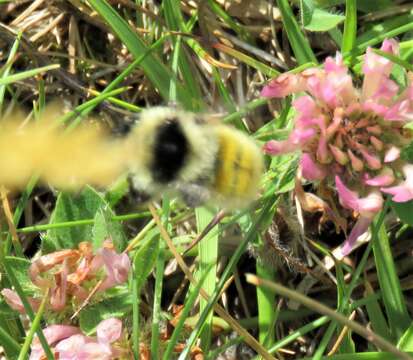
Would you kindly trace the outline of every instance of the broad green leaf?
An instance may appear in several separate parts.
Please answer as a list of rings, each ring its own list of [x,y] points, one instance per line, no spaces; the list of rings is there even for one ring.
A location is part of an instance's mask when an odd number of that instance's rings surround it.
[[[94,218],[97,211],[106,205],[103,197],[92,188],[88,186],[78,195],[64,193],[60,193],[56,202],[56,205],[50,220],[50,224],[83,219]],[[52,229],[48,230],[42,242],[42,252],[47,253],[61,249],[77,248],[79,243],[85,241],[92,241],[93,237],[92,229],[93,225],[82,225],[84,226],[62,228]]]
[[[412,217],[413,211],[413,202],[412,200],[410,201],[401,203],[399,202],[390,202],[391,206],[394,210],[401,221],[411,226],[413,226],[413,215]]]
[[[93,249],[96,250],[102,247],[104,241],[108,239],[112,241],[117,252],[123,251],[126,246],[127,240],[126,236],[124,233],[122,225],[119,222],[112,220],[115,215],[113,211],[107,206],[98,209],[96,213],[95,219],[92,231],[93,237]]]
[[[101,321],[111,317],[120,318],[131,312],[132,308],[132,295],[125,287],[125,290],[115,296],[103,300],[92,305],[89,305],[82,310],[79,315],[79,324],[82,331],[89,335],[94,333],[96,327]]]
[[[304,25],[306,30],[317,32],[327,31],[332,29],[336,27],[345,20],[345,16],[331,13],[325,10],[315,8],[313,12],[310,21]]]
[[[25,292],[31,293],[38,288],[33,284],[28,275],[29,266],[32,265],[30,261],[24,258],[17,257],[7,256],[4,260],[13,270],[16,277],[20,285]]]
[[[134,274],[135,272],[134,280],[137,284],[138,293],[144,284],[147,278],[151,272],[155,264],[156,260],[158,256],[159,248],[159,232],[155,229],[148,233],[147,238],[142,246],[135,253],[133,262],[134,264]]]

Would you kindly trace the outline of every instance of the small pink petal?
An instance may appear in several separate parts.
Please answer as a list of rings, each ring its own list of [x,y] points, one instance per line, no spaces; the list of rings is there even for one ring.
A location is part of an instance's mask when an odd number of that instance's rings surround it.
[[[335,57],[327,57],[325,60],[324,64],[324,68],[327,73],[331,73],[331,72],[335,73],[339,75],[346,74],[348,69],[347,68],[343,62],[342,55],[338,52],[337,52]]]
[[[400,47],[398,42],[394,39],[385,39],[382,44],[381,49],[383,51],[389,53],[393,55],[398,55],[399,53],[399,49]]]
[[[409,201],[413,199],[413,165],[408,164],[403,167],[403,172],[405,176],[405,181],[400,184],[400,185],[388,188],[381,188],[381,191],[393,195],[392,200],[396,202],[404,202]]]
[[[400,157],[400,153],[401,153],[400,149],[395,146],[391,146],[386,152],[384,157],[384,161],[385,163],[389,163],[394,161],[398,159]]]
[[[394,174],[392,170],[389,168],[384,168],[378,175],[365,181],[366,184],[372,186],[379,186],[379,187],[391,185],[395,180]]]
[[[62,340],[56,345],[54,349],[59,356],[59,360],[78,360],[78,351],[87,343],[93,341],[93,339],[86,336],[82,334],[75,334],[66,339]]]
[[[383,115],[384,119],[388,120],[389,121],[399,121],[404,122],[413,120],[413,111],[411,107],[411,101],[406,99],[398,102],[386,110],[386,111]]]
[[[366,217],[360,217],[352,229],[349,236],[348,237],[345,241],[341,250],[343,256],[347,256],[352,250],[354,246],[354,245],[359,237],[368,231],[369,226],[374,218]]]
[[[271,140],[263,146],[263,151],[270,155],[279,155],[292,152],[301,149],[304,144],[309,140],[316,134],[316,130],[311,128],[306,129],[296,129],[292,132],[287,140],[281,141]]]
[[[335,176],[335,181],[337,190],[341,204],[346,208],[351,209],[358,211],[358,202],[360,198],[359,197],[358,193],[350,190],[344,184],[341,180],[339,176]]]
[[[400,186],[396,186],[388,188],[381,188],[381,192],[387,193],[393,195],[392,201],[396,202],[405,202],[409,201],[413,199],[413,193],[412,189],[410,189],[403,185],[398,185]]]
[[[361,171],[364,169],[364,164],[360,159],[356,157],[352,151],[348,149],[347,152],[347,153],[349,156],[353,170],[360,172]]]
[[[101,256],[104,263],[107,275],[100,287],[98,291],[103,291],[107,289],[127,281],[129,272],[131,265],[129,257],[126,253],[118,254],[112,249],[103,248],[98,251],[98,256]]]
[[[305,117],[314,118],[319,116],[320,110],[315,102],[312,97],[308,95],[303,95],[305,96],[301,96],[293,102],[293,106],[301,115]]]
[[[95,342],[91,342],[86,344],[81,348],[77,351],[77,355],[76,360],[111,360],[115,358],[113,349],[107,344],[103,344]]]
[[[306,179],[311,181],[316,180],[320,180],[324,179],[327,174],[327,172],[325,168],[321,165],[316,163],[312,158],[310,154],[304,153],[303,153],[300,160],[300,167],[302,172],[302,176]]]
[[[300,76],[290,73],[285,73],[272,80],[271,80],[269,84],[265,86],[261,92],[261,96],[271,98],[281,98],[289,95],[303,90],[303,85],[300,80]]]
[[[383,142],[374,136],[370,136],[370,141],[374,148],[378,151],[379,151],[383,150],[384,144]]]
[[[122,331],[122,324],[121,320],[114,318],[110,318],[100,322],[97,327],[97,338],[99,343],[106,343],[110,344],[116,341],[120,338]]]
[[[345,165],[349,162],[349,158],[345,152],[344,152],[340,149],[330,144],[329,146],[330,150],[333,155],[335,160],[341,165]]]
[[[343,108],[336,108],[334,111],[333,121],[331,123],[326,129],[326,135],[327,139],[331,139],[337,132],[339,129],[343,124],[343,120],[344,112]]]
[[[368,112],[373,112],[379,116],[382,117],[384,117],[386,113],[387,113],[389,109],[388,106],[383,105],[370,100],[366,100],[362,105],[362,107],[363,111]],[[369,99],[372,97],[370,95],[370,97]]]
[[[329,151],[328,150],[328,143],[325,136],[320,136],[317,148],[316,156],[318,161],[323,164],[328,164],[331,160],[331,155]]]
[[[376,125],[372,126],[367,126],[366,128],[367,132],[368,132],[375,135],[381,135],[383,131],[381,127],[379,125]]]
[[[26,312],[22,302],[20,298],[16,292],[10,289],[6,288],[4,288],[0,293],[2,294],[7,304],[13,309],[21,313],[21,314],[25,314]],[[34,311],[37,311],[40,305],[40,301],[30,298],[28,298],[29,303]]]
[[[48,344],[53,347],[56,343],[62,340],[70,337],[76,334],[80,334],[80,330],[78,327],[66,325],[51,325],[43,330],[44,335]],[[44,352],[41,344],[37,336],[33,340],[31,350],[30,360],[41,360],[44,356]]]
[[[381,82],[379,84],[376,93],[373,94],[372,98],[377,101],[390,100],[397,95],[398,91],[399,91],[399,87],[395,82],[390,79],[383,77]]]
[[[373,216],[381,210],[383,206],[383,198],[380,192],[376,191],[373,191],[370,193],[365,197],[358,200],[358,211],[360,212],[361,216]]]
[[[359,194],[347,188],[341,180],[339,176],[335,177],[336,186],[339,197],[340,203],[346,208],[356,211],[365,216],[369,215],[374,214],[381,210],[383,203],[383,199],[380,193],[376,191],[372,192],[365,197],[364,198],[360,198]]]
[[[51,308],[55,311],[59,311],[63,310],[66,304],[67,290],[67,278],[69,270],[68,263],[66,258],[63,263],[62,270],[60,274],[56,274],[55,278],[56,284],[51,291],[50,302]]]
[[[375,170],[381,169],[382,165],[379,158],[371,154],[366,150],[363,148],[358,149],[363,156],[366,161],[369,168]]]

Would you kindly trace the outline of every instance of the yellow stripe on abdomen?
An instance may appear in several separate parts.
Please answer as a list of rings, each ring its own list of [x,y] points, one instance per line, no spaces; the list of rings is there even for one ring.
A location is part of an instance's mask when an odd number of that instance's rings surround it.
[[[219,127],[217,131],[219,142],[219,149],[218,153],[215,177],[214,190],[225,197],[229,200],[236,199],[240,200],[244,199],[248,200],[255,195],[257,188],[257,183],[260,175],[261,161],[261,156],[257,147],[248,138],[244,138],[244,135],[225,127]]]
[[[219,148],[217,157],[217,161],[215,177],[215,182],[214,187],[215,191],[223,195],[227,196],[233,193],[232,189],[234,180],[234,176],[236,176],[232,163],[237,155],[238,149],[238,145],[232,137],[232,134],[222,127],[221,130],[218,134],[219,142]]]

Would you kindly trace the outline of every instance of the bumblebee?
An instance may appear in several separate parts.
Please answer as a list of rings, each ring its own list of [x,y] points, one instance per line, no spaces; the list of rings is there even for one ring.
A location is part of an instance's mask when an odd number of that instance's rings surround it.
[[[229,126],[211,121],[206,115],[196,114],[168,107],[153,107],[142,112],[136,126],[132,130],[128,138],[130,150],[140,155],[132,158],[129,164],[130,180],[133,188],[153,196],[167,192],[178,193],[189,206],[196,206],[210,201],[226,208],[232,208],[244,206],[256,198],[263,167],[263,158],[260,150],[253,140],[243,133]]]

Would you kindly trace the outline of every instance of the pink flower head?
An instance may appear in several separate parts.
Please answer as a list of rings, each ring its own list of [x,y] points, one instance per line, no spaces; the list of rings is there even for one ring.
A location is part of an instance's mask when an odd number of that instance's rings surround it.
[[[110,318],[100,322],[97,327],[97,337],[90,337],[83,334],[79,328],[73,326],[59,325],[53,325],[48,327],[43,330],[45,336],[48,343],[52,348],[59,360],[88,360],[99,359],[108,360],[116,358],[120,355],[120,349],[112,345],[121,338],[122,332],[122,322],[118,319]],[[36,337],[32,346],[30,360],[43,359],[44,353],[39,341]]]
[[[43,330],[44,335],[48,344],[52,347],[60,341],[67,338],[71,337],[73,335],[80,333],[80,329],[76,327],[67,325],[51,325]],[[30,360],[39,360],[43,358],[44,352],[41,344],[38,338],[39,337],[35,337],[32,344],[31,350]]]
[[[288,138],[282,141],[271,140],[263,146],[266,154],[277,155],[301,150],[300,169],[299,174],[308,181],[317,181],[319,197],[329,204],[331,209],[342,208],[352,210],[351,214],[345,213],[356,220],[354,227],[345,243],[344,252],[348,253],[358,237],[366,231],[375,214],[381,210],[383,202],[382,193],[392,194],[394,201],[408,201],[413,199],[413,165],[406,165],[400,157],[401,148],[411,141],[412,136],[404,124],[413,120],[413,74],[408,74],[406,90],[401,90],[398,85],[390,76],[393,65],[390,60],[379,55],[370,48],[365,53],[363,68],[364,76],[362,88],[358,88],[353,85],[352,79],[340,54],[326,59],[323,68],[313,68],[305,70],[299,74],[284,74],[273,80],[263,89],[262,94],[268,97],[282,97],[296,93],[306,93],[294,100],[293,105],[297,113],[293,129]],[[385,40],[380,50],[396,56],[399,50],[398,43],[394,40]],[[332,204],[335,200],[334,196],[325,197],[325,189],[332,189],[335,185],[340,204]],[[400,169],[403,165],[404,179],[400,176]]]

